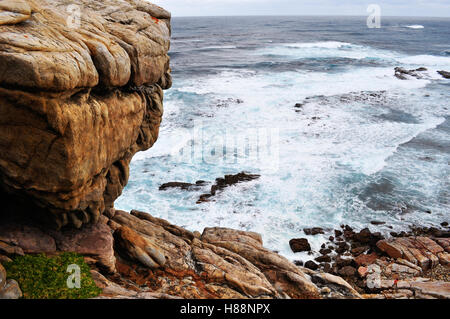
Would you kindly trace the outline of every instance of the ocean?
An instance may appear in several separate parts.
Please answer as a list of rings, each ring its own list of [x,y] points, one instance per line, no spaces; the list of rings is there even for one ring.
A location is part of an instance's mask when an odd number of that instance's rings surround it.
[[[152,149],[137,154],[132,162],[129,183],[115,205],[118,210],[141,210],[193,231],[218,226],[258,232],[262,234],[265,246],[292,260],[302,259],[302,255],[291,253],[289,239],[307,237],[315,251],[332,234],[305,236],[303,228],[321,227],[331,231],[343,224],[388,233],[394,230],[407,230],[410,225],[436,226],[450,218],[450,81],[439,75],[438,70],[450,71],[450,19],[426,18],[382,18],[381,29],[368,29],[365,17],[203,17],[199,18],[172,18],[171,64],[174,85],[165,95],[165,111],[159,139]],[[194,183],[199,180],[213,182],[217,178],[243,171],[261,175],[259,179],[232,186],[220,192],[209,202],[196,204],[200,195],[209,192],[211,184],[188,191],[179,189],[159,190],[160,185],[173,181]],[[394,67],[409,69],[426,68],[415,77],[407,76],[405,81],[395,77]],[[383,221],[385,225],[373,226],[370,221]]]

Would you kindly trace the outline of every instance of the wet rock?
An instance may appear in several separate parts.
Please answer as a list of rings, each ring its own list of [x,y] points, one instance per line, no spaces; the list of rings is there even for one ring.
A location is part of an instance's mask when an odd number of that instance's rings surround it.
[[[353,256],[357,256],[364,253],[365,252],[370,248],[367,246],[359,246],[361,247],[356,247],[351,249],[351,253]]]
[[[344,230],[350,232],[354,231],[353,230],[353,228],[352,227],[348,225],[344,225]]]
[[[319,252],[323,255],[327,255],[331,253],[332,251],[331,249],[327,248],[322,248]]]
[[[427,71],[427,69],[423,67],[417,69],[411,70],[407,70],[401,67],[397,67],[393,70],[395,70],[395,76],[399,79],[403,80],[407,80],[408,78],[407,79],[406,75],[419,79],[422,79],[423,77],[417,72],[422,72]]]
[[[331,262],[331,257],[327,255],[325,255],[315,258],[315,262],[316,261],[320,263],[327,263]]]
[[[367,266],[374,263],[377,260],[378,256],[376,253],[371,253],[373,254],[362,254],[356,257],[354,260],[357,266]]]
[[[332,267],[330,263],[324,263],[323,266],[323,271],[326,273],[330,273],[332,269]]]
[[[448,227],[449,225],[449,223],[448,222],[445,222],[441,223],[441,226],[444,227]]]
[[[355,275],[356,273],[356,269],[354,267],[350,266],[346,266],[340,269],[339,268],[338,274],[344,277],[351,277]]]
[[[229,98],[227,99],[220,99],[215,102],[216,106],[220,108],[224,107],[228,107],[232,104],[240,104],[244,103],[244,101],[240,99]]]
[[[386,222],[376,221],[371,221],[371,224],[377,226],[386,224]]]
[[[335,236],[338,237],[342,236],[343,234],[343,232],[339,230],[335,230]]]
[[[317,270],[319,267],[320,266],[313,261],[308,261],[305,263],[305,267],[312,270]]]
[[[195,184],[179,182],[171,182],[163,184],[159,187],[159,190],[166,190],[172,188],[179,188],[184,190],[188,190],[193,189],[191,188],[195,186]]]
[[[306,235],[312,235],[323,234],[325,233],[323,229],[321,228],[315,227],[317,228],[305,228],[304,231]]]
[[[224,178],[217,178],[215,184],[212,186],[209,194],[204,194],[199,197],[197,204],[203,203],[209,201],[211,197],[216,196],[217,192],[223,190],[228,187],[234,185],[244,182],[247,182],[258,179],[260,175],[253,174],[249,174],[243,172],[233,175],[225,175]]]
[[[362,243],[369,243],[371,240],[372,233],[371,232],[368,228],[366,228],[357,233],[353,236],[353,238],[354,240],[359,242]]]
[[[201,181],[197,181],[195,184],[179,182],[172,182],[166,183],[160,186],[159,189],[159,190],[163,191],[172,188],[179,188],[183,190],[196,190],[200,189],[200,187],[207,185],[207,182]]]
[[[342,254],[349,250],[350,247],[348,243],[344,242],[341,242],[337,243],[338,247],[336,248],[336,252],[339,254]]]
[[[291,249],[294,253],[307,251],[311,251],[311,247],[307,239],[306,238],[303,238],[299,239],[294,239],[290,240],[289,244],[291,248]]]
[[[335,259],[335,263],[338,268],[343,268],[341,267],[349,266],[353,264],[353,259],[351,258],[343,258],[339,256]]]
[[[437,71],[437,73],[438,73],[443,77],[447,79],[450,79],[450,72],[445,71],[441,70],[443,71]]]

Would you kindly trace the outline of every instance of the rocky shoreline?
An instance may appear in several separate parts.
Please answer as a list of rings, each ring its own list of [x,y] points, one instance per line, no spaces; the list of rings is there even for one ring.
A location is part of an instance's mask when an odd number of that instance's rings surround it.
[[[321,249],[322,256],[311,262],[294,264],[278,254],[263,247],[261,236],[255,233],[222,228],[206,228],[203,233],[192,232],[140,211],[127,212],[115,210],[107,216],[103,216],[98,224],[87,225],[80,230],[67,229],[58,231],[50,230],[30,220],[3,221],[0,225],[0,263],[6,263],[18,255],[43,253],[53,255],[68,251],[80,253],[91,268],[91,274],[97,286],[102,289],[99,299],[166,299],[170,298],[209,299],[256,299],[272,298],[291,299],[446,299],[450,298],[449,264],[450,258],[450,242],[448,230],[439,230],[442,237],[407,234],[403,237],[382,238],[366,229],[356,232],[348,226],[343,226],[342,230],[335,230],[335,237]],[[0,288],[0,296],[7,298],[18,298],[22,295],[16,280],[10,280]],[[0,272],[1,283],[6,281],[7,275],[1,267]],[[320,228],[306,230],[310,234],[322,232]]]
[[[190,231],[140,211],[126,212],[114,209],[114,203],[128,182],[130,162],[135,153],[149,149],[157,141],[163,110],[163,90],[170,88],[172,83],[169,54],[171,30],[171,14],[160,7],[143,0],[13,0],[4,0],[0,9],[0,145],[0,299],[48,297],[48,293],[30,292],[19,274],[43,268],[29,260],[46,263],[49,259],[83,262],[84,279],[92,283],[85,295],[90,298],[100,288],[99,299],[243,298],[320,299],[405,298],[449,298],[448,264],[449,260],[448,223],[443,230],[404,234],[389,239],[367,230],[356,232],[347,225],[334,232],[316,260],[295,264],[277,253],[265,248],[260,234],[224,228],[206,228],[202,233]],[[208,191],[198,198],[198,204],[209,201],[227,187],[260,178],[245,172],[216,179]],[[161,185],[160,191],[175,187],[185,190],[200,189],[210,183],[198,180],[195,184],[175,182]],[[58,275],[58,289],[66,289],[67,270],[49,262],[48,274]],[[418,77],[423,70],[395,69],[399,78]],[[312,250],[306,239],[291,240],[294,251]],[[383,93],[370,92],[360,97],[350,95],[339,98],[384,99]],[[218,107],[242,103],[241,99],[218,101]],[[67,10],[69,5],[76,5],[80,12],[79,21]],[[49,281],[31,283],[33,289],[48,289]],[[16,273],[9,269],[22,258],[32,264],[22,264]],[[318,227],[304,231],[312,235],[326,232]],[[296,111],[301,112],[303,104],[297,104]],[[448,72],[440,71],[442,77],[448,77]]]
[[[340,229],[330,231],[328,242],[323,244],[319,252],[320,256],[306,262],[300,261],[294,263],[316,271],[318,270],[340,276],[365,298],[385,299],[434,298],[450,299],[450,233],[447,222],[443,222],[441,230],[434,227],[426,228],[415,227],[408,232],[397,233],[393,232],[386,238],[378,232],[371,232],[367,227],[359,232],[347,225],[341,225]],[[306,237],[290,240],[291,249],[295,252],[305,251],[312,254],[311,247]],[[321,228],[304,229],[305,235],[326,235],[326,231]],[[383,222],[373,221],[372,225],[384,224]]]
[[[211,298],[215,299],[232,298],[291,298],[308,299],[333,298],[361,298],[360,294],[340,277],[310,270],[293,264],[283,257],[263,247],[261,236],[255,233],[222,228],[206,228],[203,233],[191,232],[166,221],[138,211],[127,212],[115,210],[107,217],[102,217],[99,223],[85,226],[79,230],[68,229],[57,231],[50,231],[30,220],[2,221],[0,228],[0,252],[2,260],[20,255],[44,253],[52,255],[67,251],[76,252],[84,256],[86,262],[90,265],[93,278],[96,283],[104,291],[98,298]]]

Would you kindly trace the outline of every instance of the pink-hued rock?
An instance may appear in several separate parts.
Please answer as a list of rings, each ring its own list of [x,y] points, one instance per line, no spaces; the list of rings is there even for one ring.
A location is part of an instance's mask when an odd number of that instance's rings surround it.
[[[387,253],[390,257],[395,258],[401,258],[403,257],[403,253],[401,248],[400,248],[394,243],[387,240],[382,240],[377,243],[377,247],[381,250]]]
[[[361,267],[358,268],[358,273],[361,278],[365,278],[366,277],[368,272],[368,268],[366,267],[361,266]]]
[[[40,229],[33,226],[16,223],[7,223],[0,226],[0,240],[9,244],[13,245],[18,246],[22,249],[24,253],[51,253],[56,252],[56,245],[55,241],[52,237],[45,233]]]
[[[115,272],[115,260],[113,245],[113,237],[110,228],[106,225],[99,223],[84,226],[82,229],[69,229],[61,231],[49,231],[50,235],[54,238],[59,251],[68,252],[75,252],[85,256],[93,258],[97,262],[99,266],[110,272]]]
[[[438,239],[434,240],[426,237],[409,237],[407,238],[397,238],[389,240],[382,240],[377,243],[377,247],[391,257],[395,259],[401,258],[421,267],[424,270],[436,267],[440,263],[445,265],[447,262],[448,256],[446,255],[445,248],[438,244],[447,245],[447,240]]]

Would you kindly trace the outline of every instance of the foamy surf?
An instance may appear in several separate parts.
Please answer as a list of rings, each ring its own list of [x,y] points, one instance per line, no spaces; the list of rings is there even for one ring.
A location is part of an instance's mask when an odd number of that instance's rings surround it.
[[[389,38],[377,34],[389,29],[370,31],[373,38],[365,38],[364,44],[358,44],[361,36],[341,35],[337,25],[335,33],[325,22],[325,33],[310,35],[324,26],[305,24],[300,20],[296,22],[301,34],[290,29],[288,24],[280,23],[279,29],[265,29],[266,20],[260,25],[243,25],[248,32],[257,27],[252,40],[236,34],[236,29],[225,29],[224,24],[210,25],[207,33],[195,35],[206,43],[175,42],[173,50],[184,52],[171,60],[175,72],[173,88],[166,92],[164,117],[158,142],[149,151],[138,154],[132,163],[130,182],[115,206],[123,210],[140,209],[189,229],[202,231],[204,227],[218,226],[260,232],[266,246],[293,260],[312,257],[292,253],[288,243],[291,238],[307,237],[314,249],[318,251],[324,239],[320,236],[304,236],[303,227],[335,228],[344,223],[361,230],[374,219],[384,221],[394,229],[369,227],[373,231],[391,232],[419,221],[422,226],[435,225],[450,211],[449,203],[443,197],[448,191],[448,145],[449,92],[446,80],[437,74],[435,70],[450,70],[450,58],[442,54],[444,39],[422,39],[423,46],[408,52],[413,42],[425,32],[393,32]],[[202,161],[200,155],[186,161],[174,155],[184,148],[203,146],[207,150],[220,150],[222,135],[251,137],[253,128],[277,128],[279,133],[279,157],[278,170],[274,172],[244,153],[235,157],[242,162]],[[189,192],[175,189],[162,192],[157,189],[161,184],[173,181],[194,183],[199,180],[213,182],[216,178],[243,171],[262,175],[258,180],[233,186],[218,194],[212,202],[196,205],[197,198],[211,188],[210,183],[201,190]],[[397,65],[409,70],[426,67],[422,79],[400,80],[393,75]],[[192,138],[191,130],[199,119],[202,123],[203,139]],[[416,208],[405,217],[397,208],[408,204]],[[389,180],[392,189],[380,191],[378,186],[381,180]],[[189,31],[180,27],[178,37],[192,38]],[[237,49],[226,49],[230,33],[234,35],[233,44]],[[361,33],[359,24],[346,30]],[[274,160],[269,156],[261,156],[264,161]],[[233,148],[227,145],[223,148],[229,153]],[[432,210],[433,214],[423,214],[423,210]],[[284,63],[288,66],[283,68],[275,67]],[[314,41],[328,38],[332,41]],[[396,22],[397,28],[405,28]],[[257,68],[262,63],[267,67]]]
[[[405,28],[414,29],[422,29],[426,28],[422,25],[408,25],[404,27],[407,27]]]

